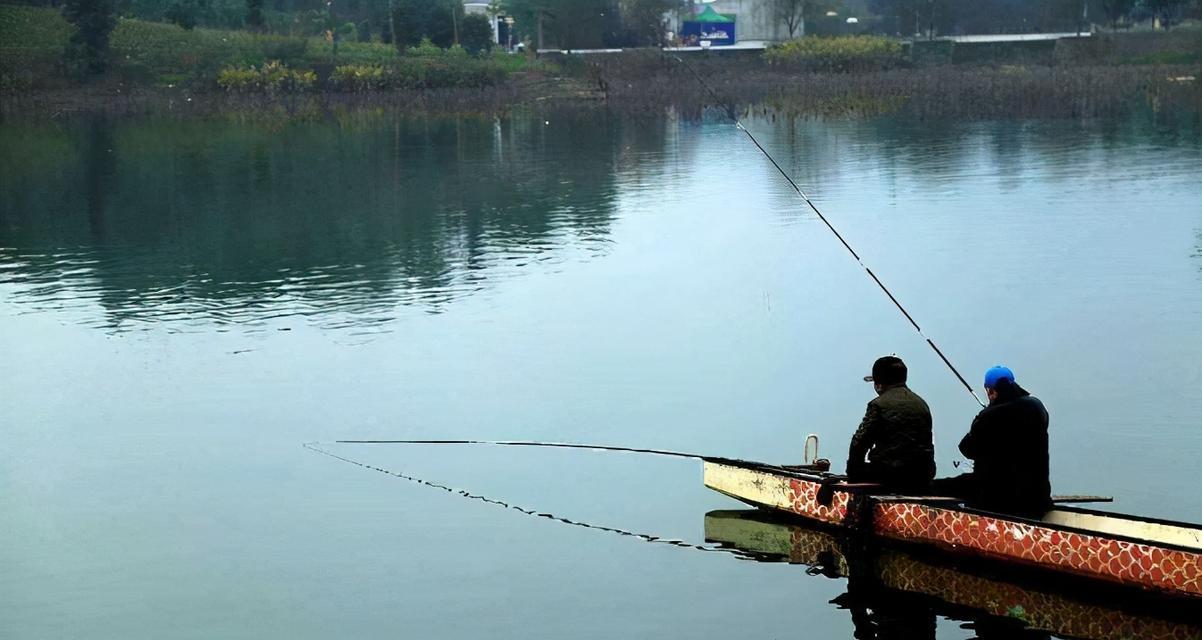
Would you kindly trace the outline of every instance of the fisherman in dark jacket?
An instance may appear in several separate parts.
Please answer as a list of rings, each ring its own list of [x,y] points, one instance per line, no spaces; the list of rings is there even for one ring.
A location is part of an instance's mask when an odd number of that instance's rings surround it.
[[[947,487],[951,494],[968,499],[969,504],[983,509],[1037,518],[1052,507],[1049,474],[1048,433],[1049,416],[1043,404],[1015,382],[1013,371],[999,364],[985,373],[985,388],[990,403],[974,418],[969,432],[958,445],[961,453],[975,463],[972,473],[945,480],[936,481],[936,491],[944,494]]]
[[[878,396],[868,403],[864,418],[851,440],[847,468],[848,478],[854,482],[879,482],[898,492],[917,494],[927,492],[935,471],[931,412],[925,401],[906,386],[907,369],[903,361],[895,356],[887,356],[877,359],[872,368],[872,375],[864,378],[873,383]]]

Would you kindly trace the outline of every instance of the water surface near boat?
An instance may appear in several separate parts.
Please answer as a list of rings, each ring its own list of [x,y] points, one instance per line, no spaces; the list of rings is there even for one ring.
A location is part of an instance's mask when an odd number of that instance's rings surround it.
[[[800,457],[803,434],[816,431],[836,464],[871,392],[859,381],[875,356],[896,351],[910,362],[912,384],[934,407],[939,468],[954,473],[955,447],[976,405],[739,133],[725,123],[553,111],[498,119],[402,119],[386,116],[268,126],[224,121],[73,121],[42,126],[0,124],[0,421],[4,424],[0,612],[7,637],[315,637],[398,634],[441,637],[796,636],[852,637],[853,620],[827,602],[844,592],[839,581],[810,579],[804,572],[534,518],[312,454],[301,442],[342,438],[467,437],[605,442],[782,462]],[[1051,409],[1054,490],[1114,495],[1118,511],[1202,522],[1202,430],[1202,133],[1146,115],[1113,122],[748,121],[967,375],[1005,361]],[[572,452],[343,447],[352,458],[571,519],[703,545],[702,515],[736,504],[702,488],[696,463]],[[939,617],[938,638],[971,637],[959,622]]]

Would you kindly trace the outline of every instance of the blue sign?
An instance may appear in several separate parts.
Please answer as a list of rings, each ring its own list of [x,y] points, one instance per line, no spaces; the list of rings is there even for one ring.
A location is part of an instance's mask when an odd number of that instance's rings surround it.
[[[702,40],[708,40],[712,46],[723,46],[735,44],[735,22],[709,22],[685,21],[682,25],[680,36],[686,46],[698,46]]]

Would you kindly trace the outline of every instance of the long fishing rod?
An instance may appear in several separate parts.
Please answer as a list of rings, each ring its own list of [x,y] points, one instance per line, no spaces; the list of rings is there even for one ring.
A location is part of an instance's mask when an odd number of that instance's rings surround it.
[[[354,440],[335,440],[333,444],[370,444],[375,445],[386,444],[409,445],[469,445],[553,448],[642,454],[713,462],[750,468],[780,468],[775,465],[759,462],[726,457],[657,449],[591,444],[536,441],[501,440],[437,439],[356,439]],[[825,477],[844,478],[829,472],[829,461],[827,467],[811,466],[811,462],[818,463],[817,436],[811,434],[807,439],[807,446],[804,465],[791,468],[798,471],[805,467],[805,472]],[[811,458],[808,447],[811,438],[815,444]]]
[[[833,225],[795,181],[741,121],[731,104],[724,102],[698,72],[678,55],[671,56],[692,74],[718,105],[723,107],[727,115],[776,169],[798,195],[820,219],[890,300],[971,395],[981,407],[985,406],[972,387],[934,342],[931,338],[927,337],[916,321],[895,296],[868,266],[839,231]]]
[[[626,452],[671,457],[706,460],[726,460],[726,458],[690,453],[653,449],[588,444],[530,441],[500,441],[437,439],[414,439],[410,440],[336,440],[335,444],[414,444],[437,445],[481,445],[559,448]]]

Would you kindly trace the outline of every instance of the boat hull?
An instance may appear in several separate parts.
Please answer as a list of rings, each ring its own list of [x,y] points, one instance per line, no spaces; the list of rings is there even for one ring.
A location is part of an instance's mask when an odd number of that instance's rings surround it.
[[[839,527],[863,530],[880,537],[936,548],[952,553],[976,555],[1154,591],[1165,594],[1202,600],[1202,549],[1127,537],[970,509],[955,501],[935,501],[895,496],[872,495],[855,489],[834,489],[828,500],[819,500],[822,477],[765,465],[743,464],[727,461],[705,461],[705,485],[744,502]],[[1180,533],[1173,542],[1188,542],[1199,528],[1175,523],[1168,527]],[[1148,527],[1169,526],[1152,522]]]
[[[1021,583],[971,571],[956,563],[935,561],[894,548],[859,545],[834,531],[817,529],[802,523],[786,523],[760,511],[714,511],[705,515],[705,540],[737,551],[759,561],[808,565],[827,576],[848,578],[849,588],[875,593],[875,586],[892,592],[877,598],[895,601],[894,592],[932,598],[941,605],[935,609],[944,616],[975,620],[979,615],[1001,618],[1021,617],[1028,627],[1066,637],[1099,640],[1123,640],[1129,638],[1176,640],[1202,640],[1202,627],[1196,621],[1186,622],[1150,613],[1124,609],[1125,602],[1111,602],[1087,592],[1061,593],[1040,582]],[[962,607],[971,611],[966,617]]]

